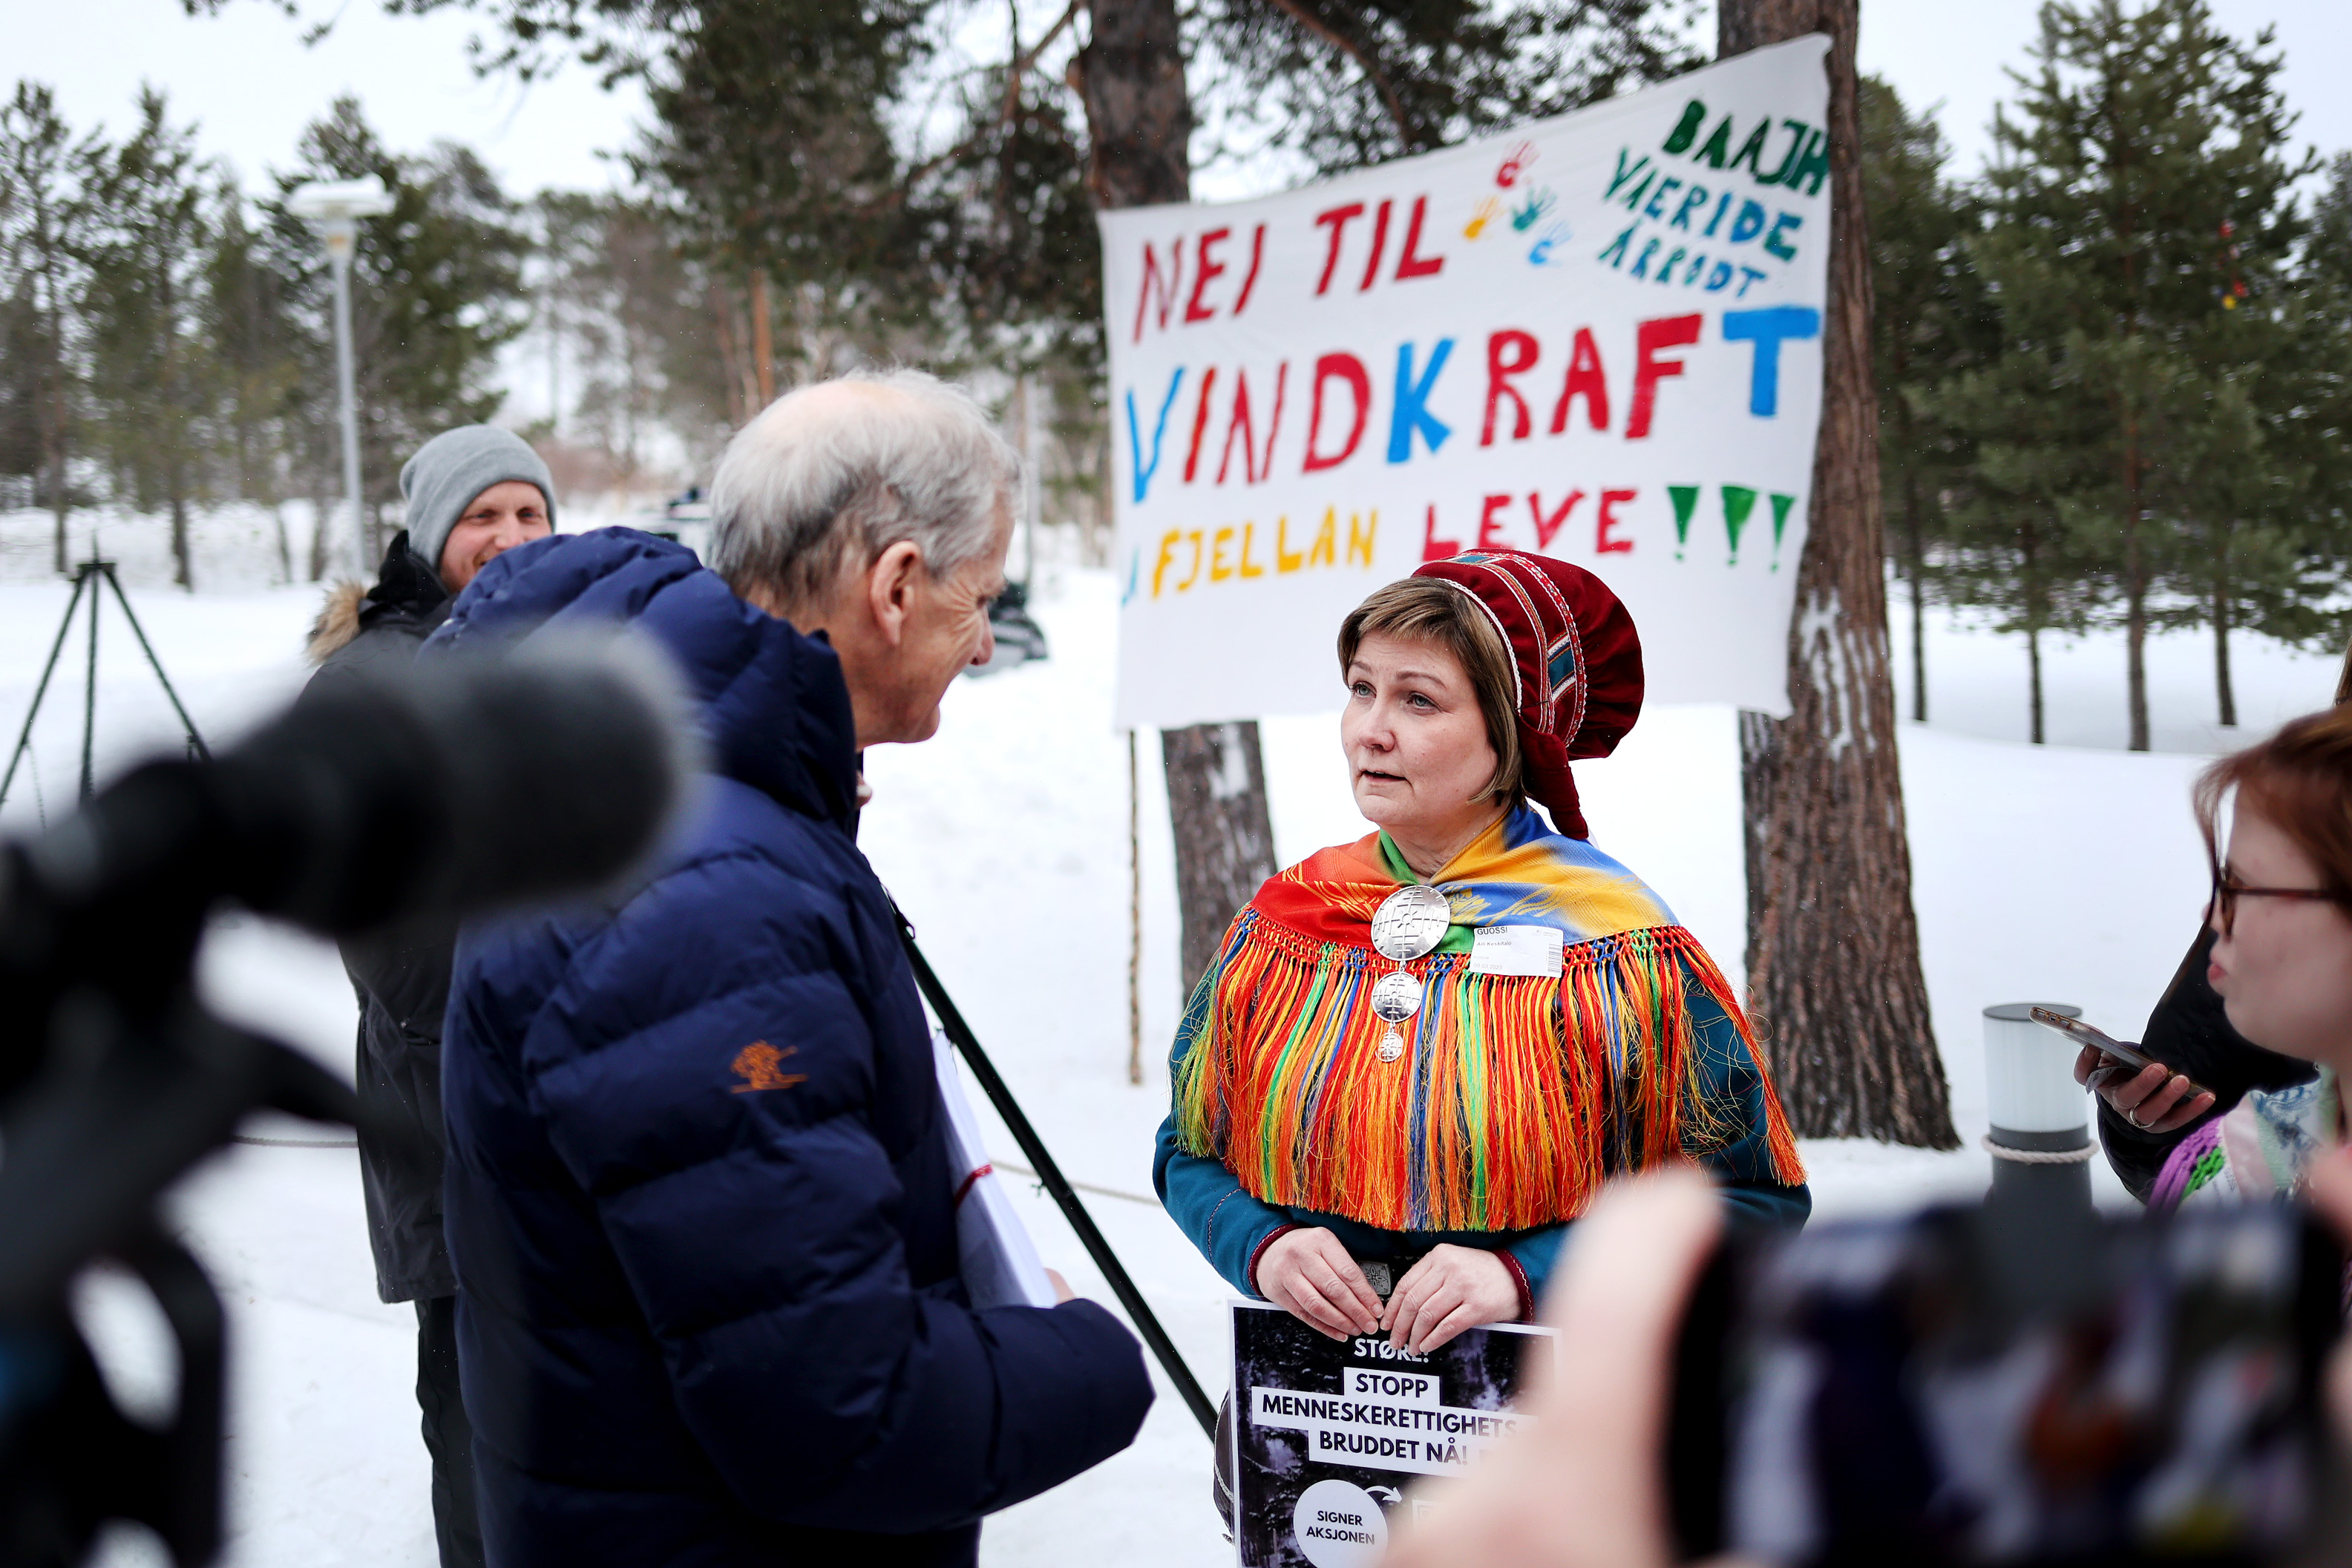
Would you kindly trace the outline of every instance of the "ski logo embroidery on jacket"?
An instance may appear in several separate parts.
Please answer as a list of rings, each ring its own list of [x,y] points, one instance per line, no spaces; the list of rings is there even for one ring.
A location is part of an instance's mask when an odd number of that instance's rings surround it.
[[[744,1082],[731,1088],[730,1092],[738,1094],[770,1090],[786,1089],[806,1082],[806,1073],[783,1073],[780,1065],[784,1058],[796,1053],[798,1048],[790,1046],[780,1049],[761,1040],[746,1047],[732,1059],[731,1069]]]

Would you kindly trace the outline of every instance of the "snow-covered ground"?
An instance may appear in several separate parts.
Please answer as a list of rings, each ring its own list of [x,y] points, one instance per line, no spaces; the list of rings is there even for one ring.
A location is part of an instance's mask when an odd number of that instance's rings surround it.
[[[1930,627],[1931,727],[1903,726],[1901,743],[1927,981],[1965,1149],[1942,1155],[1855,1141],[1807,1144],[1819,1213],[1847,1213],[1980,1189],[1988,1179],[1979,1017],[1986,1004],[2024,998],[2074,1000],[2098,1024],[2132,1038],[2194,930],[2205,889],[2186,792],[2203,755],[2330,697],[2336,663],[2240,640],[2241,732],[2213,727],[2210,647],[2195,637],[2157,639],[2150,660],[2159,753],[2122,751],[2120,646],[2097,638],[2047,652],[2053,747],[2025,747],[2022,648],[1938,621]],[[1072,1177],[1126,1195],[1148,1195],[1150,1142],[1165,1103],[1164,1051],[1177,1012],[1173,878],[1156,755],[1142,754],[1144,1082],[1128,1082],[1128,742],[1108,727],[1116,591],[1104,574],[1052,568],[1037,598],[1055,658],[955,687],[935,742],[874,755],[865,844],[938,967]],[[431,1563],[433,1544],[413,1385],[413,1313],[375,1301],[353,1155],[347,1150],[238,1146],[183,1185],[173,1214],[229,1300],[235,1341],[230,1562],[256,1568]],[[1579,768],[1598,841],[1652,881],[1736,975],[1744,913],[1734,718],[1727,708],[1653,708],[1615,758]],[[147,522],[120,528],[137,614],[208,741],[235,735],[294,692],[314,588],[268,588],[275,558],[263,517],[226,520],[199,555],[199,594],[170,591]],[[991,1564],[1213,1564],[1228,1559],[1207,1495],[1208,1448],[1178,1400],[1164,1392],[1135,1448],[1085,1477],[993,1520],[983,1550]],[[214,1003],[348,1069],[354,1009],[331,947],[281,928],[233,919],[207,945],[203,977]],[[1098,1195],[1088,1206],[1204,1382],[1219,1382],[1225,1288],[1150,1202]],[[1363,831],[1344,793],[1331,716],[1268,720],[1265,732],[1278,848],[1286,860]],[[66,589],[38,574],[39,517],[0,516],[0,743],[12,742],[65,606]],[[100,779],[175,735],[172,715],[112,605],[102,629],[94,759]],[[72,798],[81,747],[83,647],[77,631],[35,734],[39,795],[21,778],[0,810],[0,829],[21,831]],[[100,1281],[89,1307],[131,1384],[156,1360],[138,1301]],[[1056,1212],[1025,1183],[1019,1191],[1042,1249],[1083,1292],[1109,1296]],[[114,1561],[154,1560],[126,1540]],[[295,1123],[254,1131],[318,1137]],[[2099,1166],[2103,1197],[2126,1201]]]

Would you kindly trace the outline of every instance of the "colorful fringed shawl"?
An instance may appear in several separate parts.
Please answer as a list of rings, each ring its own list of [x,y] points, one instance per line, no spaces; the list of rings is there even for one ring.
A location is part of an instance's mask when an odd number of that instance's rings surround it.
[[[1369,1007],[1373,981],[1398,966],[1370,948],[1370,918],[1381,901],[1413,876],[1381,834],[1322,852],[1270,879],[1236,919],[1187,1010],[1174,1088],[1176,1121],[1188,1151],[1222,1161],[1248,1192],[1270,1203],[1350,1218],[1390,1230],[1514,1230],[1578,1216],[1609,1174],[1717,1150],[1762,1132],[1772,1177],[1791,1184],[1804,1179],[1794,1142],[1737,999],[1704,949],[1647,886],[1588,842],[1558,835],[1525,808],[1500,820],[1433,880],[1448,899],[1453,924],[1436,953],[1403,966],[1426,979],[1423,1009],[1402,1028],[1409,1046],[1402,1061],[1378,1060],[1384,1026]],[[1565,961],[1559,978],[1468,973],[1474,926],[1540,924],[1562,932]],[[1710,997],[1729,1024],[1710,1040],[1693,1021],[1693,991]]]
[[[2232,1110],[2197,1127],[2174,1147],[2151,1187],[2147,1204],[2151,1212],[2301,1195],[2311,1164],[2343,1142],[2344,1115],[2341,1081],[2331,1070],[2324,1069],[2310,1082],[2276,1090],[2248,1092]]]

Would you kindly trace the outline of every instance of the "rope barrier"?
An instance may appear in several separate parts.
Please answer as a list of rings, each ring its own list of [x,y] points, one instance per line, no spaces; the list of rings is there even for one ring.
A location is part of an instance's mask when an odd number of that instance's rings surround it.
[[[1162,1207],[1158,1197],[1074,1180],[1068,1183],[1074,1188],[1099,1196],[1159,1208]],[[992,1162],[996,1168],[1039,1180],[1034,1171],[1003,1159],[996,1159]]]
[[[238,1134],[233,1139],[238,1144],[260,1146],[331,1149],[356,1149],[356,1140],[311,1140],[272,1138]],[[1161,1207],[1160,1200],[1155,1197],[1080,1181],[1073,1181],[1068,1184],[1076,1189],[1098,1196],[1156,1208]],[[1033,1179],[1039,1179],[1034,1170],[1009,1161],[996,1160],[992,1163],[996,1168]]]
[[[1989,1134],[1980,1138],[1981,1146],[1995,1158],[2025,1165],[2070,1165],[2086,1162],[2098,1151],[2096,1144],[2086,1144],[2077,1148],[2060,1151],[2038,1151],[2015,1149],[1995,1142]]]

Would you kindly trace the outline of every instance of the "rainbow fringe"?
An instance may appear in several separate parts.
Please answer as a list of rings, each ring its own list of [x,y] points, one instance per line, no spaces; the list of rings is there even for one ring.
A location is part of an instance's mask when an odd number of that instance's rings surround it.
[[[1769,1159],[1778,1180],[1801,1182],[1802,1164],[1743,1011],[1702,946],[1679,925],[1628,931],[1569,946],[1560,979],[1467,974],[1467,954],[1439,955],[1403,966],[1427,981],[1422,1010],[1402,1026],[1409,1051],[1398,1063],[1377,1059],[1386,1025],[1370,1010],[1370,984],[1395,966],[1360,947],[1305,938],[1252,908],[1241,914],[1186,1013],[1189,1041],[1174,1085],[1178,1125],[1188,1151],[1223,1162],[1247,1191],[1267,1202],[1350,1218],[1389,1230],[1513,1230],[1578,1216],[1610,1174],[1708,1155],[1752,1131],[1732,1057],[1706,1046],[1694,1030],[1685,988],[1696,985],[1724,1009],[1761,1090]]]

